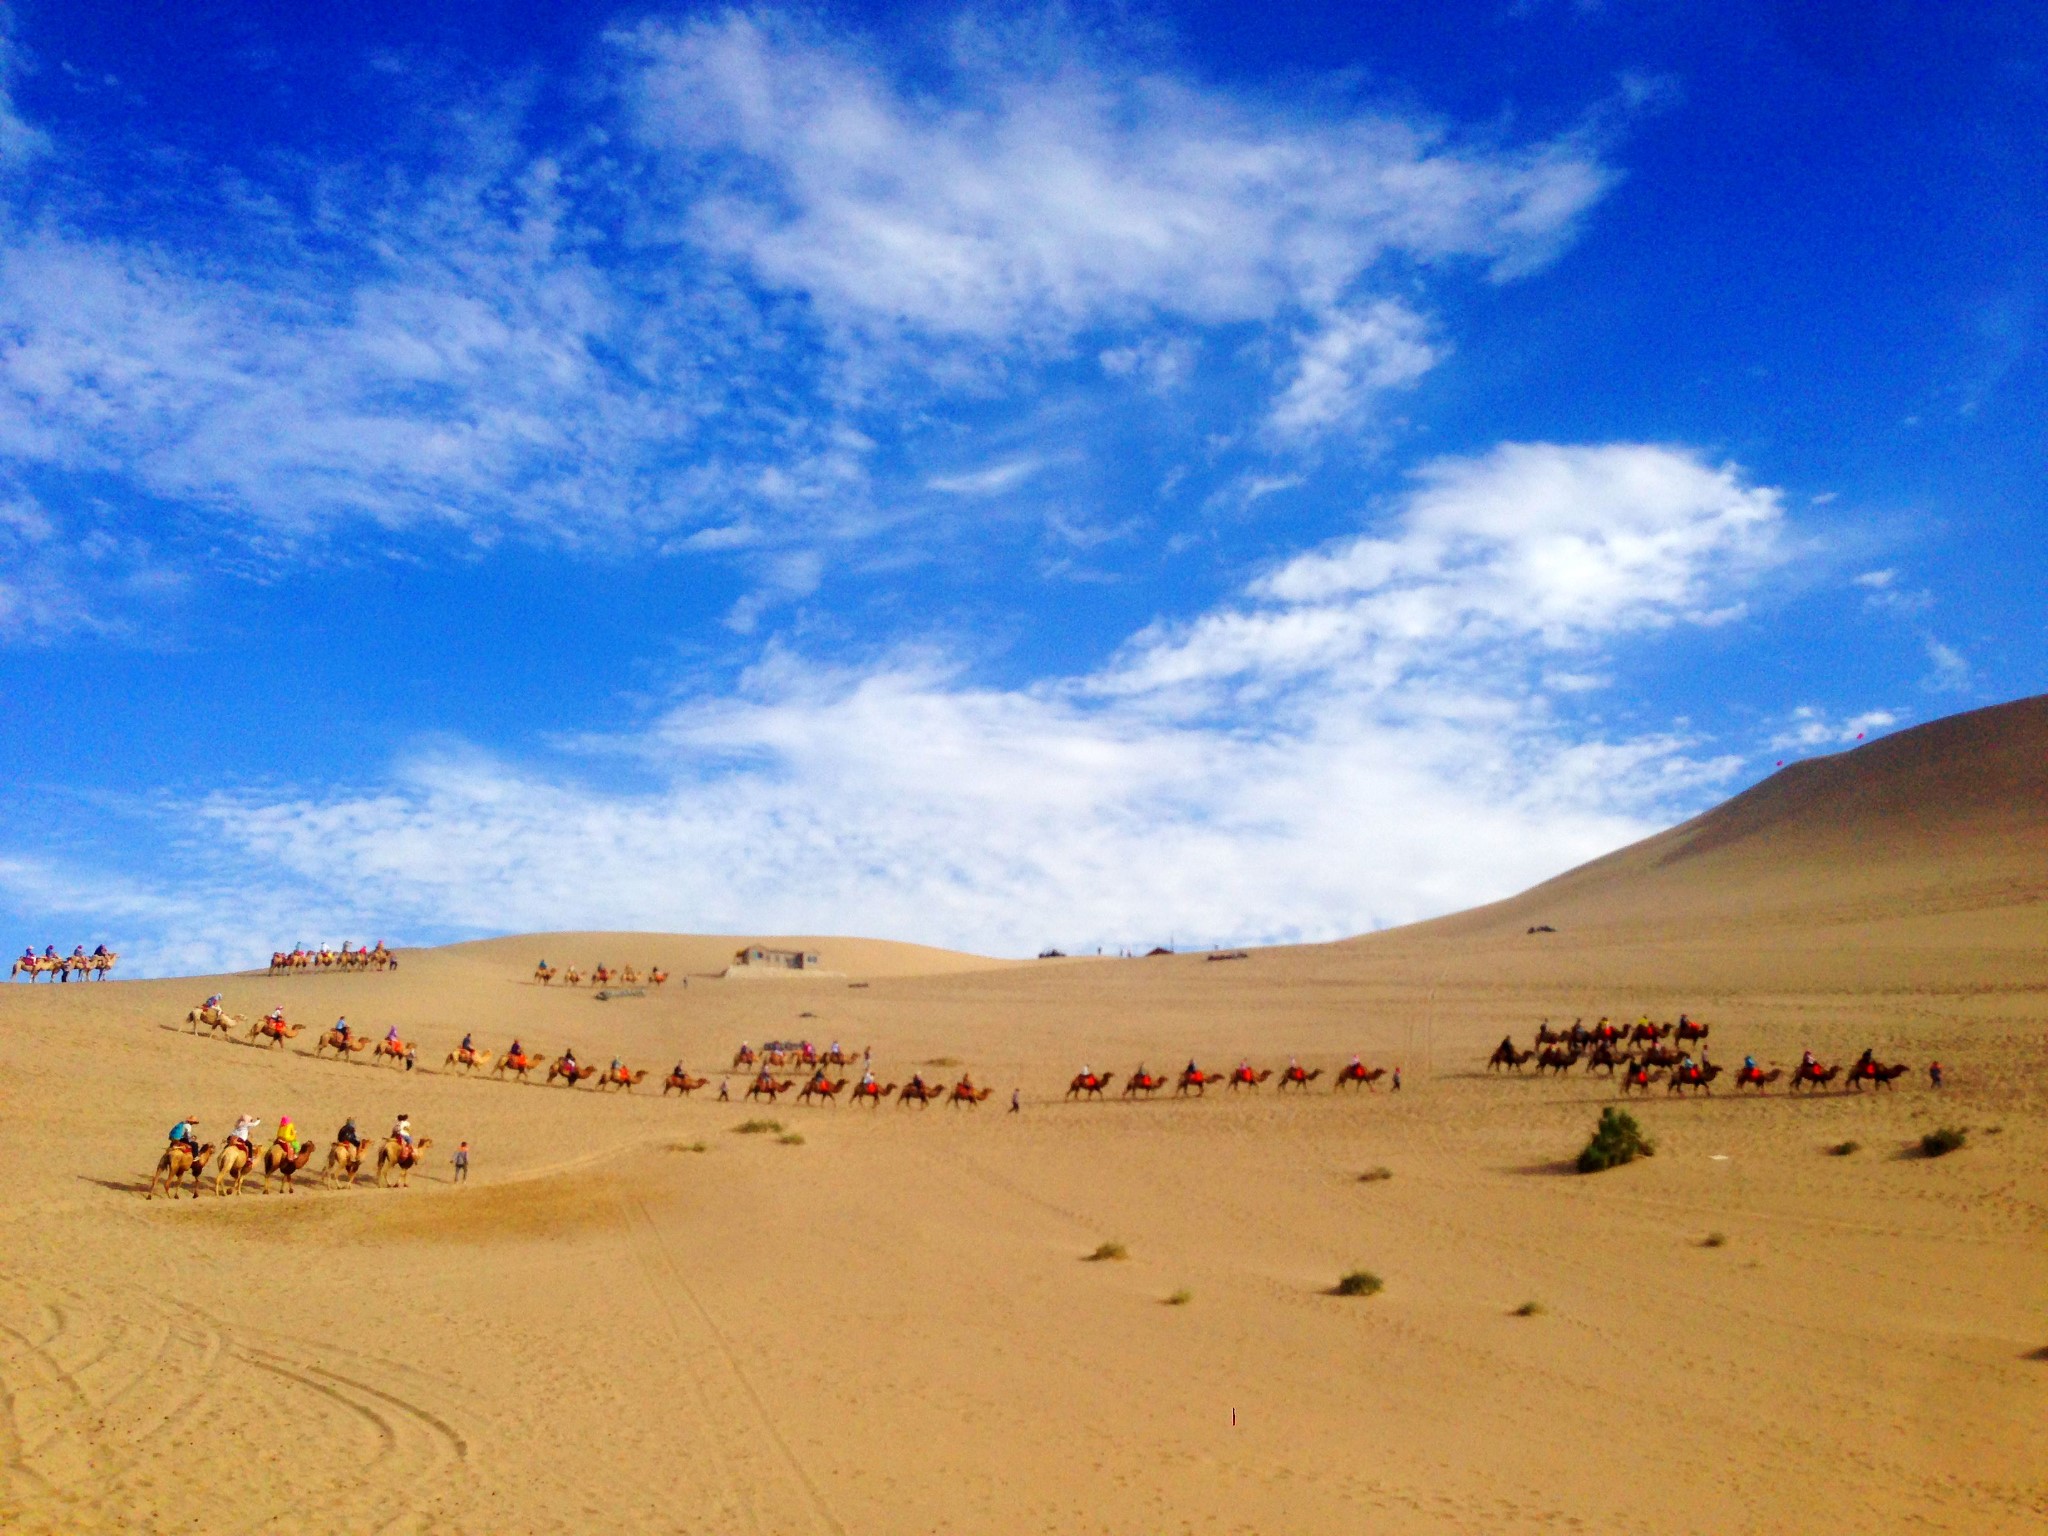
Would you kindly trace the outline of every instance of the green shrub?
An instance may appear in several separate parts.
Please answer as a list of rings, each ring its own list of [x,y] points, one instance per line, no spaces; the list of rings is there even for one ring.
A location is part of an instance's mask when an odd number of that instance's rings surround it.
[[[1625,1111],[1611,1107],[1603,1110],[1594,1134],[1577,1158],[1578,1172],[1593,1173],[1629,1162],[1640,1156],[1654,1155],[1654,1145],[1643,1133],[1634,1118]]]
[[[706,1143],[700,1140],[693,1142],[674,1142],[666,1144],[666,1150],[673,1152],[681,1152],[700,1153],[708,1151],[708,1147]]]
[[[1343,1276],[1333,1289],[1332,1294],[1347,1297],[1376,1295],[1383,1289],[1383,1282],[1376,1274],[1365,1270],[1355,1270]]]
[[[1119,1241],[1104,1241],[1085,1258],[1090,1262],[1117,1261],[1125,1260],[1128,1256],[1126,1245]]]
[[[1967,1137],[1966,1129],[1954,1127],[1942,1127],[1924,1134],[1919,1143],[1923,1156],[1930,1158],[1941,1157],[1965,1145]]]
[[[790,1146],[800,1146],[805,1144],[805,1137],[799,1132],[787,1132],[778,1137],[779,1144]]]
[[[770,1119],[751,1119],[735,1127],[736,1134],[760,1134],[779,1133],[784,1129],[781,1121]]]
[[[1389,1180],[1393,1177],[1392,1171],[1384,1166],[1380,1166],[1367,1170],[1359,1175],[1359,1182],[1377,1182]]]
[[[1183,1288],[1176,1290],[1165,1299],[1165,1305],[1180,1307],[1187,1305],[1192,1301],[1193,1297],[1191,1290]]]

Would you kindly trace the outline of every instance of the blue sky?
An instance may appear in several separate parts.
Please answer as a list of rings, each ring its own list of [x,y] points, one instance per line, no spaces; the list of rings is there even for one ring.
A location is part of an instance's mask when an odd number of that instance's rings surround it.
[[[109,941],[151,971],[247,962],[295,939],[425,941],[546,926],[862,932],[998,951],[1330,938],[1495,898],[1710,804],[1792,757],[2044,686],[2048,36],[2039,8],[1637,3],[1272,7],[862,8],[66,6],[0,7],[0,926],[35,944]]]

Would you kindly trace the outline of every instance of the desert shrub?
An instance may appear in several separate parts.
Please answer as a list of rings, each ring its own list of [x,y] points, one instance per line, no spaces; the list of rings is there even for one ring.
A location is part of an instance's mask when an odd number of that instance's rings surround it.
[[[1725,1233],[1716,1231],[1708,1233],[1702,1241],[1702,1246],[1708,1248],[1720,1248],[1727,1244],[1728,1238]]]
[[[770,1119],[751,1119],[735,1127],[735,1134],[762,1134],[779,1133],[784,1129],[781,1121]]]
[[[1121,1261],[1128,1257],[1126,1245],[1120,1241],[1104,1241],[1086,1257],[1088,1262]]]
[[[1367,1170],[1359,1175],[1359,1182],[1377,1182],[1389,1180],[1393,1176],[1391,1170],[1383,1166],[1379,1166]]]
[[[1185,1288],[1174,1290],[1165,1300],[1165,1304],[1171,1306],[1184,1306],[1189,1304],[1193,1298],[1192,1292]]]
[[[679,1152],[700,1153],[708,1151],[708,1145],[700,1140],[692,1142],[674,1142],[666,1144],[666,1150],[673,1152]]]
[[[779,1144],[790,1146],[800,1146],[805,1144],[805,1138],[801,1133],[792,1131],[783,1134],[778,1137]]]
[[[1654,1144],[1644,1135],[1634,1117],[1625,1111],[1610,1107],[1603,1110],[1594,1134],[1577,1158],[1577,1170],[1583,1174],[1601,1171],[1654,1153]]]
[[[1860,1149],[1860,1143],[1854,1140],[1847,1140],[1827,1148],[1829,1155],[1837,1157],[1844,1157],[1852,1155]]]
[[[928,1066],[947,1068],[956,1067],[962,1065],[961,1059],[948,1056],[943,1056],[925,1060],[922,1064]]]
[[[1513,1316],[1526,1318],[1543,1315],[1546,1309],[1542,1303],[1534,1300],[1524,1302],[1514,1310]]]
[[[1955,1127],[1943,1127],[1926,1133],[1920,1140],[1920,1149],[1924,1157],[1934,1158],[1943,1156],[1965,1145],[1967,1137],[1966,1129]]]
[[[1365,1270],[1355,1270],[1344,1275],[1333,1289],[1332,1294],[1346,1297],[1375,1295],[1383,1289],[1383,1282],[1376,1274]]]

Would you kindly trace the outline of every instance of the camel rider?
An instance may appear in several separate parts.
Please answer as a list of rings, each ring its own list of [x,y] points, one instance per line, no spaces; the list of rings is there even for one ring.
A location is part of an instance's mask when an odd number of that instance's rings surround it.
[[[261,1121],[252,1116],[244,1114],[238,1118],[233,1132],[230,1138],[231,1142],[239,1142],[245,1152],[252,1152],[254,1134]]]
[[[181,1143],[191,1146],[195,1144],[196,1139],[194,1134],[198,1121],[196,1116],[188,1115],[180,1120],[170,1131],[168,1141],[173,1145]]]
[[[474,1054],[473,1033],[466,1032],[461,1043],[460,1051],[463,1056],[470,1056]]]
[[[276,1141],[285,1146],[289,1154],[296,1155],[298,1148],[299,1137],[297,1128],[288,1115],[281,1115],[276,1133]]]
[[[1855,1066],[1852,1070],[1852,1075],[1862,1074],[1874,1066],[1874,1049],[1866,1047],[1858,1059]]]
[[[1757,1070],[1757,1064],[1753,1054],[1745,1056],[1743,1066],[1744,1072],[1753,1072]]]
[[[1817,1069],[1818,1063],[1811,1049],[1803,1050],[1801,1065],[1802,1069],[1809,1070]]]
[[[338,1018],[334,1027],[334,1032],[346,1045],[349,1041],[351,1036],[351,1028],[344,1015]]]
[[[385,1044],[395,1046],[401,1042],[395,1024],[387,1030],[387,1034],[385,1038]]]
[[[512,1043],[508,1053],[511,1057],[523,1057],[524,1054],[520,1040],[515,1039]]]
[[[54,961],[57,957],[54,944],[47,944],[42,958],[46,960],[50,960]]]
[[[76,959],[82,959],[86,956],[82,943],[75,946],[71,958]]]
[[[337,1144],[360,1148],[361,1143],[360,1135],[352,1116],[344,1122],[336,1137]]]
[[[876,1078],[871,1067],[866,1067],[860,1080],[860,1085],[863,1090],[870,1089],[876,1086]]]
[[[563,1064],[566,1069],[572,1071],[577,1068],[578,1063],[573,1048],[565,1049],[562,1059]]]
[[[106,958],[108,953],[105,943],[98,944],[93,952],[93,958]]]
[[[1359,1054],[1355,1053],[1350,1062],[1351,1069],[1363,1072],[1362,1060]]]
[[[395,1122],[392,1131],[392,1138],[399,1141],[409,1152],[413,1146],[413,1137],[408,1115],[400,1113]]]
[[[1504,1036],[1499,1048],[1500,1053],[1505,1054],[1511,1054],[1514,1050],[1511,1034]]]
[[[622,1067],[622,1060],[616,1056],[610,1060],[609,1072],[615,1074],[621,1071]]]

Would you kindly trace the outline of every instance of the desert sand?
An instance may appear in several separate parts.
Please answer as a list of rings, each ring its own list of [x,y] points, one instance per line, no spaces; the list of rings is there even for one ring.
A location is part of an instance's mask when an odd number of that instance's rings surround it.
[[[2048,702],[2033,700],[1929,726],[1783,772],[1710,814],[1492,908],[1343,943],[1206,956],[1009,963],[884,942],[802,937],[839,976],[714,980],[746,936],[548,934],[405,952],[397,973],[15,985],[0,993],[0,1529],[28,1532],[695,1532],[2024,1531],[2048,1520]],[[1891,1091],[1672,1098],[1660,1088],[1634,1105],[1657,1155],[1592,1177],[1569,1166],[1616,1087],[1601,1077],[1505,1078],[1482,1065],[1504,1032],[1684,1011],[1710,1023],[1714,1060],[1846,1060],[1867,1044],[1914,1069]],[[736,1043],[799,1037],[872,1049],[882,1082],[970,1071],[996,1094],[978,1109],[743,1106]],[[296,1194],[143,1199],[169,1124],[191,1111],[218,1142],[238,1112],[292,1117],[323,1145]],[[418,1038],[420,1070],[315,1058],[311,1031],[276,1049],[189,1033],[184,1013],[216,989],[232,1011]],[[1308,1093],[1066,1102],[1074,1072],[1286,1064],[1323,1069]],[[441,1067],[463,1033],[652,1070],[632,1095],[472,1079]],[[408,1189],[322,1190],[315,1174],[344,1115],[377,1135],[403,1110],[433,1143]],[[607,1001],[530,980],[538,960],[669,967],[667,987]],[[1354,1054],[1403,1072],[1403,1090],[1335,1094],[1330,1076]],[[1921,1158],[1916,1139],[1939,1124],[1969,1128],[1960,1152]],[[658,1090],[678,1059],[714,1084],[685,1102]],[[1363,1266],[1385,1281],[1377,1296],[1330,1295],[1338,1276]],[[457,1140],[475,1149],[469,1185],[450,1183]],[[759,1115],[802,1137],[737,1133]]]

